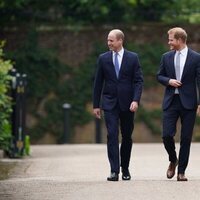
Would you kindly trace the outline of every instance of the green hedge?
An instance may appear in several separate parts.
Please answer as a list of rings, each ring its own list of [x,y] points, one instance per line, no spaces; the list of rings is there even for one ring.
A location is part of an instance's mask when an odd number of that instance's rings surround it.
[[[8,95],[9,89],[9,83],[11,79],[11,78],[8,73],[9,71],[12,67],[11,61],[7,60],[4,59],[3,49],[2,49],[4,45],[4,42],[0,42],[0,149],[2,149],[6,151],[9,151],[10,147],[11,137],[11,126],[10,121],[11,105],[11,99]]]

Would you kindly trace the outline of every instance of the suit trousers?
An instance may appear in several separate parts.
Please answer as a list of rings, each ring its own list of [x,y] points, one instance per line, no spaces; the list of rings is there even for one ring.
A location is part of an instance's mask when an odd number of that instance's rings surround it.
[[[111,172],[119,173],[120,169],[120,164],[122,168],[122,170],[128,170],[130,160],[132,145],[132,134],[134,127],[134,113],[130,111],[124,111],[120,110],[120,108],[118,104],[111,110],[104,110],[104,114],[107,131],[107,150],[109,162],[110,162]],[[122,139],[120,149],[119,146],[119,128],[120,128]]]
[[[178,173],[184,174],[185,171],[188,164],[189,156],[190,152],[190,148],[192,137],[193,130],[196,116],[196,111],[195,109],[191,110],[185,109],[182,104],[180,98],[178,94],[175,94],[172,101],[171,105],[167,109],[163,111],[163,142],[166,150],[169,156],[169,161],[174,163],[177,159],[177,154],[176,154],[174,137],[176,133],[176,127],[178,119],[180,118],[181,124],[180,143],[180,147],[178,161],[179,159],[178,168]]]

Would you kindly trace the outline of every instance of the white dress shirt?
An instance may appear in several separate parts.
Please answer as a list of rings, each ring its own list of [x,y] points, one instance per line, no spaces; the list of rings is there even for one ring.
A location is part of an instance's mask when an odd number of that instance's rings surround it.
[[[181,50],[182,51],[176,51],[174,58],[174,64],[175,66],[176,58],[179,52],[180,52],[180,81],[183,73],[183,72],[187,56],[188,51],[188,47],[186,46],[185,48]],[[175,94],[179,94],[177,87],[175,90]]]
[[[181,80],[182,75],[184,68],[184,67],[186,60],[188,51],[188,47],[186,46],[185,48],[180,51],[176,51],[174,59],[174,66],[175,64],[176,58],[179,52],[180,52],[180,77],[181,75],[180,80]]]

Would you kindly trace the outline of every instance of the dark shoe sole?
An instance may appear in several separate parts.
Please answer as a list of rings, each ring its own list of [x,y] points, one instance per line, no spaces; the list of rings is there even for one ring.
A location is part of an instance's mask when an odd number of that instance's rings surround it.
[[[113,179],[107,178],[107,181],[118,181],[120,179]]]
[[[187,178],[181,179],[177,177],[177,181],[184,182],[184,181],[188,181],[188,179]]]
[[[177,181],[182,182],[188,181],[188,179],[177,179]]]
[[[131,180],[131,177],[126,178],[128,177],[123,177],[122,175],[122,180],[127,181]]]

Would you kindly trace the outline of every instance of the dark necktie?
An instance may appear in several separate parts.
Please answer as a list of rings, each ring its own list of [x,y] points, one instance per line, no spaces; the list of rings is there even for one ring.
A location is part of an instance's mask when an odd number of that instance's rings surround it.
[[[117,79],[119,75],[119,65],[118,58],[118,54],[119,53],[115,52],[114,63],[114,65],[116,73]]]

